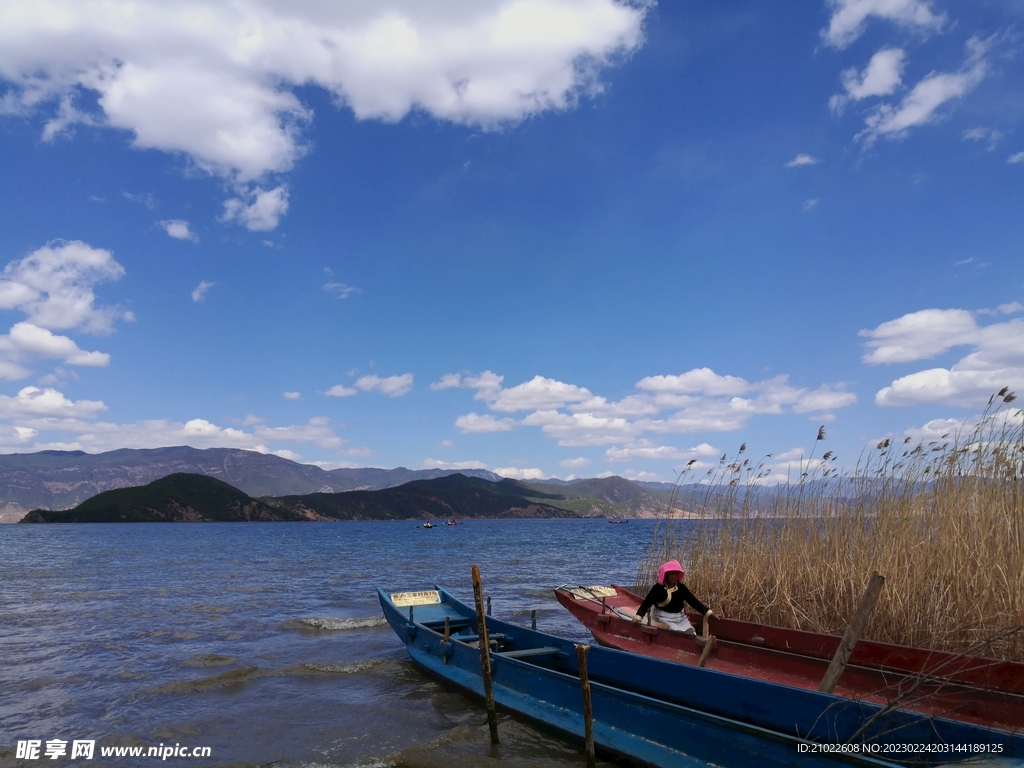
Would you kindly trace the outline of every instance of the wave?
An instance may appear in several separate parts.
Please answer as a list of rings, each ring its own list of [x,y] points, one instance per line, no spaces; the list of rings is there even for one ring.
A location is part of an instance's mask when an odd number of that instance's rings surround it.
[[[238,661],[237,657],[218,654],[205,654],[207,655],[197,656],[182,663],[186,666],[197,667],[222,666],[235,663]]]
[[[305,618],[298,620],[299,624],[317,629],[334,631],[370,628],[382,626],[387,623],[383,616],[376,617],[339,619],[335,618]]]
[[[254,666],[232,670],[210,677],[193,680],[166,683],[157,687],[155,692],[162,693],[184,693],[203,692],[240,684],[264,675],[259,668]]]
[[[385,660],[366,660],[368,661],[355,662],[341,665],[309,663],[301,665],[303,668],[317,672],[336,674],[351,674],[365,672],[385,662]]]

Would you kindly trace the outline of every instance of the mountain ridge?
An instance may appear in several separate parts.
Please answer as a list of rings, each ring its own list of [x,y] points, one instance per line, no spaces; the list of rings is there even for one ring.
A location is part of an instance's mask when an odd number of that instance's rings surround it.
[[[300,521],[519,518],[565,518],[590,517],[603,510],[598,506],[579,509],[579,496],[567,496],[551,485],[550,490],[509,479],[493,481],[457,473],[436,478],[416,480],[387,489],[255,498],[218,479],[199,474],[175,473],[142,486],[107,490],[66,511],[35,509],[23,517],[23,523]],[[621,492],[628,481],[612,478],[597,481],[596,489],[606,496]]]

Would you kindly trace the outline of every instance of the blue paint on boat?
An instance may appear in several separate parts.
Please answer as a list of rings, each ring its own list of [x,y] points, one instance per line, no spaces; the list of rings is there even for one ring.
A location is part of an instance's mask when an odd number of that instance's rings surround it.
[[[727,768],[752,766],[810,768],[839,765],[870,766],[894,766],[899,764],[882,758],[852,753],[815,753],[816,745],[795,735],[686,705],[610,683],[604,676],[618,661],[629,674],[661,675],[666,663],[607,649],[591,648],[589,660],[595,744],[604,751],[652,766],[703,768],[710,764]],[[584,727],[575,648],[571,641],[486,617],[488,632],[493,641],[491,660],[495,704],[578,741],[583,739]],[[477,695],[483,696],[479,648],[473,644],[477,635],[474,611],[439,588],[440,602],[412,607],[396,607],[387,592],[377,589],[385,617],[405,645],[412,659],[426,671]],[[452,638],[445,643],[442,633],[447,616]],[[654,666],[633,665],[638,660]]]

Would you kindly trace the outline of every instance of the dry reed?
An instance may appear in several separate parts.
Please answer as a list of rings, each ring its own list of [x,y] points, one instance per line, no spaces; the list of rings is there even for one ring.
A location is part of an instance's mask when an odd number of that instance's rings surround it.
[[[866,629],[865,638],[957,652],[973,647],[979,655],[1024,661],[1024,412],[1006,406],[1015,396],[1003,388],[974,427],[925,443],[882,441],[847,474],[835,471],[832,452],[802,461],[798,482],[765,488],[766,464],[743,459],[745,444],[731,461],[725,456],[697,488],[677,483],[674,503],[700,519],[663,523],[639,572],[639,583],[652,583],[659,562],[678,557],[687,567],[686,583],[701,600],[735,618],[841,635],[874,569],[886,576],[886,585]]]

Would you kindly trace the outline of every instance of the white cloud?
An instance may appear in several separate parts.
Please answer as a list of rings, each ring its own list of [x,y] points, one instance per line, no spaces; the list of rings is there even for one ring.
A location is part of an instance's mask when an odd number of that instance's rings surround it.
[[[514,420],[507,418],[497,419],[489,414],[480,415],[472,412],[458,417],[455,422],[455,427],[464,433],[483,433],[509,431],[514,428],[515,424]]]
[[[585,402],[593,397],[592,393],[587,389],[537,375],[532,379],[519,385],[498,391],[493,398],[488,400],[489,407],[501,412],[512,412],[562,407],[568,404]]]
[[[293,425],[281,427],[270,427],[263,425],[256,426],[253,431],[254,437],[263,442],[304,442],[312,443],[320,447],[337,450],[341,448],[344,441],[332,431],[328,417],[312,417],[305,424]]]
[[[15,398],[0,396],[0,417],[16,421],[16,429],[36,431],[36,442],[29,448],[19,446],[19,450],[52,448],[98,452],[122,448],[152,448],[170,445],[187,445],[198,448],[217,447],[234,447],[289,457],[298,456],[285,448],[271,449],[267,446],[276,443],[308,443],[344,454],[362,454],[366,449],[346,448],[342,439],[333,432],[326,417],[316,417],[303,424],[280,427],[269,427],[256,420],[252,430],[222,427],[202,418],[191,419],[183,423],[160,419],[123,424],[91,421],[100,411],[107,409],[103,403],[91,401],[71,401],[55,390],[26,387]],[[38,438],[42,435],[60,434],[63,439],[44,442]]]
[[[100,282],[119,279],[125,272],[108,251],[93,248],[81,242],[54,241],[19,260],[7,264],[0,276],[0,310],[17,310],[25,314],[28,320],[15,323],[7,334],[0,336],[0,379],[16,380],[32,375],[27,363],[36,358],[55,358],[74,366],[107,366],[111,357],[104,352],[83,350],[68,336],[52,333],[54,329],[77,329],[99,333],[112,331],[116,319],[132,320],[134,316],[115,307],[96,307],[93,286]]]
[[[523,425],[540,427],[543,434],[556,440],[560,446],[595,446],[621,442],[630,439],[643,429],[639,425],[624,418],[600,416],[589,413],[581,413],[565,414],[555,410],[533,412],[520,421]]]
[[[503,477],[518,480],[541,480],[545,479],[549,476],[538,468],[525,468],[508,467],[504,468],[495,468],[494,472]]]
[[[322,394],[333,397],[347,397],[356,395],[359,392],[353,388],[346,387],[340,384],[333,386]]]
[[[186,240],[193,242],[199,242],[198,236],[191,230],[188,222],[180,219],[175,219],[171,220],[163,220],[159,222],[169,236],[175,239]]]
[[[345,299],[354,292],[357,292],[361,289],[339,282],[332,281],[327,283],[322,286],[323,290],[331,294],[338,299]]]
[[[423,468],[428,469],[450,469],[454,470],[471,469],[487,470],[488,466],[482,462],[478,461],[447,462],[430,458],[425,458],[422,464]]]
[[[929,358],[958,346],[969,345],[972,351],[948,368],[937,367],[919,371],[900,377],[876,393],[875,402],[883,406],[904,406],[931,402],[970,407],[983,405],[992,394],[1005,386],[1018,390],[1024,388],[1024,320],[1016,319],[980,326],[968,311],[954,310],[924,310],[884,323],[873,331],[862,331],[861,335],[869,337],[868,347],[875,347],[863,360],[869,363],[911,362]],[[1006,309],[1016,311],[1012,303]]]
[[[251,231],[268,231],[276,228],[281,217],[288,211],[288,186],[282,185],[267,191],[258,186],[252,189],[243,188],[239,190],[240,197],[228,199],[224,203],[224,211],[220,221],[237,221]]]
[[[979,329],[971,312],[958,309],[927,309],[907,314],[894,320],[883,323],[873,330],[861,330],[858,335],[869,339],[866,345],[871,351],[863,356],[863,361],[870,364],[909,362],[928,358],[942,353],[956,346],[973,343],[977,338]]]
[[[819,205],[820,201],[819,199],[808,199],[803,203],[802,209],[805,213],[815,209]]]
[[[302,455],[287,449],[278,449],[269,452],[270,454],[293,461],[297,462],[301,461]]]
[[[1007,163],[1014,164],[1024,164],[1024,150],[1008,157]]]
[[[397,376],[381,377],[374,375],[363,376],[356,380],[355,387],[363,391],[376,391],[392,397],[400,397],[411,391],[414,378],[411,372]]]
[[[845,70],[841,75],[845,93],[832,96],[829,101],[830,109],[837,114],[842,112],[848,102],[871,97],[891,95],[900,85],[905,64],[905,54],[903,50],[895,48],[881,50],[875,53],[863,71],[859,73],[853,68]]]
[[[968,141],[979,141],[988,140],[988,151],[993,151],[1004,136],[1002,132],[997,129],[991,129],[983,127],[976,127],[976,128],[965,130],[962,135],[963,140]],[[1024,157],[1024,152],[1021,156]]]
[[[1013,314],[1024,311],[1024,305],[1016,301],[1000,304],[994,309],[982,309],[976,310],[976,314],[981,315],[990,315]]]
[[[927,32],[940,30],[946,19],[945,14],[935,14],[931,9],[931,4],[925,0],[829,0],[832,11],[828,29],[821,32],[826,44],[838,49],[846,48],[861,35],[868,19],[874,17],[884,19],[913,30]]]
[[[820,413],[850,406],[856,402],[856,395],[827,385],[823,385],[812,391],[803,391],[792,406],[792,412],[797,413]]]
[[[559,466],[568,469],[579,469],[590,465],[592,461],[584,457],[578,457],[571,459],[567,459],[559,461]]]
[[[441,390],[460,387],[462,383],[460,374],[456,373],[443,375],[439,380],[430,384],[428,388],[432,391],[439,391]]]
[[[31,370],[11,361],[0,358],[0,379],[14,381],[26,378],[32,374]],[[42,383],[56,383],[56,378],[40,382]]]
[[[192,302],[202,302],[205,298],[210,288],[214,286],[215,282],[201,281],[191,293]]]
[[[917,83],[898,105],[880,104],[865,119],[866,128],[855,137],[869,147],[879,138],[899,139],[905,137],[911,128],[934,122],[938,117],[936,112],[943,104],[967,94],[983,80],[988,70],[987,62],[983,58],[991,43],[973,37],[967,44],[969,54],[964,67],[957,73],[943,73],[933,72]]]
[[[79,400],[71,401],[60,392],[54,389],[29,386],[22,389],[13,397],[0,395],[0,417],[14,420],[45,417],[78,419],[83,418],[92,418],[98,413],[107,409],[106,405],[100,401]]]
[[[478,388],[474,398],[485,401],[491,410],[500,412],[529,411],[521,420],[498,419],[489,414],[472,413],[459,417],[455,425],[464,432],[484,432],[505,431],[521,426],[539,427],[544,435],[565,446],[635,445],[643,433],[689,433],[707,431],[727,431],[741,428],[755,415],[779,415],[785,413],[814,413],[825,419],[824,411],[844,407],[856,402],[856,396],[837,385],[823,385],[815,390],[791,386],[784,375],[758,382],[749,382],[739,377],[717,374],[709,368],[700,368],[682,374],[649,376],[636,383],[637,392],[614,402],[593,394],[586,388],[538,376],[523,384],[505,389],[501,387],[502,377],[487,371],[479,377],[462,377],[460,386]],[[449,379],[445,385],[455,387],[455,379]]]
[[[636,383],[637,389],[659,392],[684,393],[698,393],[711,396],[722,395],[737,395],[750,391],[751,385],[742,378],[727,375],[723,376],[716,374],[708,367],[693,370],[680,375],[662,375],[645,377]]]
[[[110,332],[116,319],[130,320],[133,316],[114,307],[96,307],[93,287],[97,284],[120,279],[125,273],[123,267],[115,261],[109,251],[92,247],[80,241],[54,241],[19,260],[8,264],[0,277],[0,310],[21,310],[32,325],[53,330],[77,328],[96,333]]]
[[[807,154],[799,154],[793,159],[785,164],[785,168],[791,168],[807,166],[817,164],[820,162],[817,158]]]
[[[610,462],[618,462],[639,459],[687,460],[699,457],[717,456],[721,454],[720,450],[706,443],[702,443],[689,449],[680,449],[673,446],[659,445],[649,440],[642,439],[627,445],[610,447],[604,452],[605,459]]]
[[[300,392],[294,391],[287,391],[282,393],[282,397],[288,400],[298,400],[302,397]]]
[[[9,4],[0,10],[0,76],[14,85],[2,103],[8,113],[41,113],[48,118],[43,134],[47,141],[81,121],[129,131],[134,147],[184,154],[196,168],[245,184],[289,170],[307,150],[301,131],[312,115],[292,91],[295,87],[321,86],[361,119],[397,121],[417,109],[435,118],[472,126],[495,127],[545,111],[571,108],[581,97],[601,91],[600,72],[643,44],[642,24],[651,5],[610,0],[500,0],[430,4],[393,0],[376,4],[255,2],[216,3],[200,0],[172,4],[155,0],[41,0],[28,4]],[[233,199],[226,212],[253,230],[272,229],[284,210],[279,196],[274,206]],[[94,110],[82,105],[95,99]]]
[[[57,358],[70,365],[104,367],[109,365],[110,355],[99,351],[87,352],[80,349],[74,341],[64,335],[55,335],[51,331],[26,322],[19,322],[12,327],[8,335],[0,337],[0,354],[7,358],[9,362],[28,357],[49,358]]]
[[[662,481],[665,479],[656,473],[645,471],[639,471],[630,469],[622,472],[622,477],[631,481],[640,482],[655,482]]]

